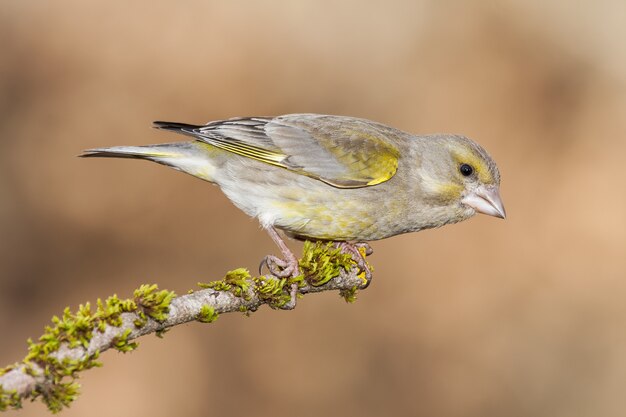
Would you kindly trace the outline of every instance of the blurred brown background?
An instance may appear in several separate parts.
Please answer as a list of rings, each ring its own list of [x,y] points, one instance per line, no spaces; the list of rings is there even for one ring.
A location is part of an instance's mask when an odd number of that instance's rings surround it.
[[[505,222],[483,216],[455,226],[374,242],[375,282],[354,305],[347,305],[334,293],[306,297],[292,313],[263,309],[249,318],[229,314],[210,326],[193,324],[173,329],[163,340],[147,337],[133,354],[106,353],[103,368],[84,373],[83,394],[64,416],[290,416],[349,415],[372,416],[622,416],[626,414],[626,215],[625,159],[626,145],[626,2],[595,2],[583,7],[568,1],[437,2],[433,1],[209,1],[61,2],[26,0],[2,3],[0,21],[0,366],[24,357],[26,337],[37,337],[45,324],[65,307],[117,293],[125,297],[141,283],[152,282],[181,293],[238,266],[255,268],[262,256],[277,250],[269,238],[214,187],[155,164],[123,160],[83,160],[75,157],[85,147],[157,143],[180,138],[150,129],[151,121],[161,119],[199,123],[233,116],[312,112],[350,115],[374,119],[414,133],[461,132],[482,143],[498,162],[503,176],[502,191],[509,217]],[[21,416],[45,414],[42,404],[26,404]]]

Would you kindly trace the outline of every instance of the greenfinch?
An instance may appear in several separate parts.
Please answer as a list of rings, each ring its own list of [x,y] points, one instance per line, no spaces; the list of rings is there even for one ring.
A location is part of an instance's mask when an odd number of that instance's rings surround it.
[[[505,210],[499,194],[500,174],[494,161],[482,147],[464,136],[447,134],[414,135],[368,120],[342,116],[307,114],[291,114],[275,117],[247,117],[216,121],[203,125],[163,122],[154,122],[156,128],[191,136],[191,141],[142,146],[122,146],[85,150],[83,157],[120,157],[144,159],[165,165],[218,185],[232,203],[250,216],[257,218],[283,252],[285,259],[269,258],[274,265],[273,272],[281,272],[285,275],[297,273],[295,258],[274,229],[278,229],[295,238],[334,241],[349,252],[359,253],[351,242],[364,242],[459,222],[479,213],[505,218]]]

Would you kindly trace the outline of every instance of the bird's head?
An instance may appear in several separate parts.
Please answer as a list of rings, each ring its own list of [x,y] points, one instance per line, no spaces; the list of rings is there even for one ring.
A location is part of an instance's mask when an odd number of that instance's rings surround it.
[[[431,138],[425,146],[430,147],[430,152],[423,153],[421,166],[419,171],[423,188],[433,203],[455,209],[465,218],[480,213],[502,218],[507,216],[499,193],[500,175],[496,164],[486,151],[480,146],[466,137],[454,135],[438,135]]]

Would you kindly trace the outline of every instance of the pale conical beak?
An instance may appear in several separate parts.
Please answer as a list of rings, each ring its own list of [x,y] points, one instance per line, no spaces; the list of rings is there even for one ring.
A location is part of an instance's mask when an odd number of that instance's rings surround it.
[[[500,196],[498,186],[488,186],[482,185],[475,190],[464,197],[461,202],[475,209],[479,213],[480,213],[504,219],[506,218],[506,213]]]

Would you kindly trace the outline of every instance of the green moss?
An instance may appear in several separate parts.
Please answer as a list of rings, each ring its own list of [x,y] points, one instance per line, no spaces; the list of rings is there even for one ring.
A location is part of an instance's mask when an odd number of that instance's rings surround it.
[[[99,320],[98,327],[98,331],[104,331],[107,324],[111,326],[118,327],[122,325],[121,314],[125,312],[135,312],[137,309],[137,305],[134,300],[130,299],[122,300],[117,297],[117,294],[107,298],[103,303],[101,299],[97,299],[97,308],[96,315]]]
[[[227,273],[224,280],[227,284],[231,285],[231,292],[238,297],[242,297],[247,300],[250,298],[249,290],[251,282],[251,276],[247,269],[243,268],[239,268],[234,270]]]
[[[215,321],[219,316],[219,315],[212,306],[210,306],[206,304],[204,304],[201,308],[201,309],[197,317],[197,320],[204,323],[211,323]]]
[[[25,366],[24,372],[31,375],[35,373],[32,367],[35,363],[43,369],[43,373],[51,383],[39,386],[29,395],[33,400],[40,396],[52,412],[57,412],[74,400],[78,393],[78,385],[75,381],[81,371],[102,365],[98,360],[99,352],[77,359],[64,358],[61,362],[55,355],[59,348],[64,344],[71,348],[81,347],[87,349],[94,331],[99,329],[99,323],[105,313],[99,310],[92,312],[89,304],[80,306],[75,314],[67,307],[61,317],[54,316],[52,320],[54,326],[46,326],[44,333],[36,343],[32,339],[28,340],[28,353],[23,362]]]
[[[59,413],[64,407],[68,407],[78,396],[80,387],[78,383],[74,381],[69,382],[62,382],[52,385],[46,385],[44,389],[42,386],[36,394],[41,395],[49,410],[53,413]]]
[[[332,243],[316,242],[305,241],[303,255],[299,262],[300,269],[304,275],[304,279],[312,286],[320,286],[325,284],[339,275],[342,269],[347,271],[353,267],[354,261],[350,255],[342,252],[340,248],[335,248]]]
[[[112,343],[112,347],[117,350],[124,353],[129,352],[135,350],[139,345],[135,342],[129,342],[128,339],[131,333],[131,329],[126,329],[123,333],[113,338]]]
[[[0,369],[0,376],[20,366],[25,373],[39,377],[42,371],[48,381],[38,386],[32,392],[20,395],[32,399],[41,398],[52,412],[58,412],[76,399],[80,388],[76,381],[81,371],[100,365],[98,352],[79,359],[57,359],[59,349],[63,346],[88,349],[95,332],[105,332],[108,326],[119,327],[123,324],[122,313],[136,313],[133,325],[137,328],[144,327],[150,318],[162,324],[168,319],[170,305],[175,296],[174,292],[158,289],[157,285],[143,285],[134,292],[133,299],[121,299],[114,295],[103,301],[98,299],[94,309],[89,303],[80,306],[75,313],[67,307],[60,317],[54,316],[51,325],[45,327],[44,333],[36,342],[28,339],[28,353],[23,362]],[[296,277],[282,278],[271,276],[263,276],[252,278],[248,270],[241,268],[228,272],[222,280],[198,285],[218,291],[227,291],[246,300],[250,300],[253,294],[273,308],[284,308],[291,300],[290,291],[294,284],[301,288],[307,286],[322,286],[338,276],[342,270],[348,271],[356,265],[350,254],[345,254],[330,243],[316,242],[305,242],[302,258],[298,263],[302,274]],[[0,385],[0,411],[21,407],[22,398],[14,391],[5,391]],[[137,343],[129,341],[133,329],[126,329],[112,340],[112,347],[122,352],[128,352],[137,348]],[[199,322],[211,323],[220,316],[211,305],[203,305],[196,318]],[[357,286],[341,291],[340,295],[348,302],[356,301]],[[249,315],[249,309],[242,304],[239,310]],[[166,329],[160,329],[155,334],[160,337],[165,333]]]
[[[255,290],[259,298],[273,308],[283,308],[291,299],[290,294],[285,289],[288,280],[285,278],[279,278],[271,276],[260,276],[254,278]]]
[[[172,300],[177,295],[172,291],[163,290],[158,291],[158,285],[146,285],[144,284],[134,292],[134,301],[136,304],[137,308],[141,310],[143,314],[150,317],[158,322],[163,322],[167,319],[169,312],[169,306]]]
[[[314,286],[322,286],[338,276],[342,270],[348,270],[354,267],[355,263],[351,256],[342,252],[339,248],[334,247],[332,243],[324,242],[315,242],[305,241],[303,255],[299,262],[299,265],[302,275],[296,277],[282,278],[271,276],[261,276],[252,278],[248,270],[241,268],[228,272],[224,279],[206,283],[197,283],[202,288],[208,288],[217,291],[228,291],[249,301],[251,284],[254,284],[253,290],[261,300],[274,308],[282,308],[291,300],[290,291],[291,287],[295,282],[300,288],[308,284]],[[345,296],[354,301],[355,290]]]
[[[60,361],[57,357],[57,352],[63,346],[70,348],[88,348],[95,332],[104,332],[108,326],[118,327],[122,325],[121,313],[134,312],[139,316],[133,323],[138,327],[145,325],[148,316],[158,321],[164,321],[167,317],[170,303],[175,294],[169,291],[159,291],[157,285],[142,285],[134,294],[134,299],[119,299],[115,294],[104,301],[98,298],[95,309],[88,303],[81,305],[74,314],[69,307],[64,309],[63,314],[52,318],[52,324],[45,327],[43,335],[35,343],[32,339],[28,339],[28,353],[22,363],[25,374],[34,375],[33,364],[39,365],[49,382],[36,387],[28,396],[33,400],[40,397],[52,412],[57,412],[71,403],[78,395],[79,386],[76,380],[81,371],[101,365],[98,351],[79,359],[64,358]],[[128,341],[132,330],[128,329],[113,339],[112,347],[123,353],[137,349],[137,343]],[[0,408],[16,408],[21,406],[19,394],[3,391],[0,386]],[[0,370],[1,375],[21,364],[17,364]]]
[[[356,286],[353,287],[349,289],[343,289],[339,291],[339,295],[344,298],[345,301],[349,303],[353,303],[356,301],[357,297],[357,293],[358,291]]]
[[[22,408],[22,400],[18,394],[16,390],[4,390],[0,385],[0,413],[9,409],[18,409]]]
[[[165,333],[166,333],[170,330],[169,329],[163,328],[164,329],[160,329],[155,332],[155,336],[159,338],[163,338]]]
[[[261,276],[253,278],[254,286],[254,290],[260,300],[268,304],[271,308],[280,309],[284,307],[291,301],[291,296],[290,292],[293,284],[299,285],[297,287],[302,287],[306,285],[303,275],[287,278],[280,278],[270,275],[268,276]],[[301,297],[300,293],[297,297]]]
[[[202,288],[209,288],[218,291],[229,291],[238,297],[242,297],[246,300],[250,300],[250,294],[251,276],[248,270],[244,268],[240,268],[227,272],[227,273],[224,279],[207,283],[197,283]]]

